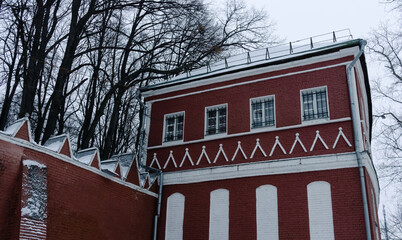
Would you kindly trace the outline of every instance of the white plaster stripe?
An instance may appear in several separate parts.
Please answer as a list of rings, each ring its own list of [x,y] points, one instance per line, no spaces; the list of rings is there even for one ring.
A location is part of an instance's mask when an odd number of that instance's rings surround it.
[[[216,156],[213,162],[213,163],[217,163],[216,162],[220,154],[221,154],[221,152],[224,157],[227,163],[229,161],[223,149],[223,145],[221,144],[219,144],[219,151],[218,151]]]
[[[185,196],[179,193],[173,193],[175,194],[170,195],[167,200],[166,220],[165,235],[165,240],[182,240],[183,238],[183,224],[184,220],[185,202]]]
[[[331,240],[335,239],[334,234],[333,215],[331,193],[331,187],[329,183],[324,181],[315,181],[307,185],[308,202],[309,222],[310,236],[310,240]]]
[[[345,141],[348,145],[350,147],[352,147],[351,143],[349,141],[344,134],[342,130],[342,127],[339,127],[339,134],[338,134],[336,139],[333,145],[333,148],[334,150],[338,142],[340,137],[342,136]]]
[[[150,167],[152,167],[154,163],[156,163],[158,167],[158,169],[161,169],[161,167],[157,158],[157,153],[154,153],[153,158],[151,162]]]
[[[279,146],[283,153],[286,154],[286,152],[282,145],[281,144],[279,140],[279,136],[276,136],[275,139],[276,139],[272,149],[269,156],[272,156],[277,145],[278,146]]]
[[[278,160],[270,160],[255,162],[250,162],[225,166],[218,166],[201,168],[193,170],[188,170],[163,173],[163,185],[183,184],[220,180],[247,177],[294,173],[317,171],[357,167],[356,155],[353,151],[349,153],[331,154],[306,157],[294,158]],[[376,175],[369,156],[365,151],[362,153],[363,163],[370,175],[372,181],[375,181]]]
[[[171,150],[168,158],[164,166],[164,168],[165,170],[170,160],[172,160],[173,163],[175,168],[177,168],[177,164],[176,163],[173,155],[173,151]]]
[[[211,162],[207,154],[205,149],[207,148],[204,146],[202,146],[202,151],[200,155],[196,164],[196,165],[200,165],[199,164],[201,160],[203,155],[204,157],[204,154],[209,164],[211,164]]]
[[[210,207],[209,236],[209,240],[229,240],[229,191],[225,189],[218,189],[211,192],[210,197]]]
[[[299,137],[299,133],[296,133],[295,136],[295,140],[293,144],[289,153],[290,154],[292,154],[293,151],[295,146],[296,146],[296,143],[299,143],[303,149],[305,153],[306,151],[307,153],[307,151],[304,145],[301,141]]]
[[[256,145],[253,151],[252,152],[251,157],[250,155],[250,159],[252,159],[257,149],[259,149],[262,153],[264,156],[264,157],[268,157],[267,156],[265,152],[262,148],[259,142],[260,142],[260,140],[258,137],[256,140]]]
[[[310,151],[314,151],[313,150],[318,139],[319,139],[324,146],[327,150],[329,149],[327,145],[322,138],[319,133],[319,130],[316,131],[316,136],[312,145],[310,149]]]
[[[182,167],[186,158],[188,158],[191,164],[191,166],[194,166],[194,164],[191,157],[188,152],[189,149],[187,147],[185,150],[185,155],[184,155],[181,163],[179,167]]]
[[[234,161],[235,157],[236,157],[239,150],[240,150],[245,160],[246,159],[247,161],[247,157],[245,153],[244,152],[244,151],[241,146],[241,141],[238,141],[238,144],[235,152],[231,160]]]
[[[256,190],[256,211],[257,233],[257,240],[279,240],[278,221],[278,212],[277,189],[275,186],[269,185],[261,185]]]

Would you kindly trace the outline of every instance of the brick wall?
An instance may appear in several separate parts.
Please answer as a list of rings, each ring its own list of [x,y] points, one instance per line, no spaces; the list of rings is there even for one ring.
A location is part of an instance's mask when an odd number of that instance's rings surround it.
[[[335,239],[365,239],[364,218],[358,168],[312,172],[255,177],[180,185],[165,186],[163,200],[161,222],[159,229],[159,239],[164,239],[164,234],[166,207],[167,198],[171,195],[178,192],[185,196],[184,224],[183,239],[208,239],[209,229],[210,192],[221,188],[229,190],[229,240],[256,239],[256,188],[262,185],[269,184],[277,187],[278,201],[278,211],[279,235],[280,239],[309,239],[309,227],[307,193],[307,184],[316,181],[325,181],[331,184],[331,191]]]
[[[47,239],[151,239],[153,223],[157,198],[145,192],[139,191],[112,180],[102,175],[62,160],[42,152],[18,146],[9,142],[0,140],[0,239],[17,239],[20,224],[21,208],[21,190],[22,160],[29,159],[47,166]]]

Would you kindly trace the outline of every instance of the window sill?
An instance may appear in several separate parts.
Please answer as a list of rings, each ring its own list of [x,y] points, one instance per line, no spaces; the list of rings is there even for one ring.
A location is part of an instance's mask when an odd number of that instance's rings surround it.
[[[180,144],[184,142],[183,139],[181,140],[173,140],[175,141],[162,142],[162,146],[170,146]]]
[[[323,118],[308,120],[302,120],[301,124],[304,125],[313,125],[321,123],[329,122],[330,120],[330,119],[328,116],[327,118]]]
[[[225,133],[219,133],[208,135],[204,135],[204,139],[209,139],[207,140],[215,139],[219,139],[228,135],[227,132],[223,132]]]
[[[275,129],[276,129],[276,125],[272,125],[274,126],[267,126],[255,128],[251,128],[250,126],[250,131],[251,133],[255,133],[262,132],[271,131]]]

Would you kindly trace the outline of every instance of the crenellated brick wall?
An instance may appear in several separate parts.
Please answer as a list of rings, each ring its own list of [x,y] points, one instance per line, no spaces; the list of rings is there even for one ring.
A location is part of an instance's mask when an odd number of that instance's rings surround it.
[[[87,165],[70,156],[69,144],[64,144],[60,149],[60,154],[44,147],[30,142],[28,133],[24,130],[30,123],[25,122],[12,133],[0,133],[0,239],[103,239],[151,239],[153,232],[153,220],[156,212],[157,194],[138,185],[138,174],[134,163],[128,172],[128,181],[122,180],[120,176],[112,176],[98,169],[98,164]],[[43,195],[37,195],[38,190]],[[98,161],[96,155],[94,160]]]

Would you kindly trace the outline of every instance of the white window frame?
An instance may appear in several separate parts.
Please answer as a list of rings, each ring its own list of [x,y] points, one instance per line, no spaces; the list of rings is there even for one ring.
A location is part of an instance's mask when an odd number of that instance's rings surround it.
[[[184,137],[185,119],[185,112],[183,111],[179,111],[181,112],[177,112],[166,114],[164,114],[163,127],[163,136],[162,141],[163,145],[168,144],[175,143],[179,143],[183,142]],[[175,115],[183,115],[183,135],[182,139],[167,141],[165,141],[166,135],[167,126],[167,122],[166,121],[168,117],[174,116]],[[172,132],[176,133],[177,129],[176,130],[177,124],[176,126],[176,121],[175,119],[174,129],[174,131]],[[176,119],[178,118],[174,118]]]
[[[328,89],[326,85],[324,86],[322,86],[305,89],[301,89],[300,92],[300,105],[301,113],[300,111],[301,118],[301,122],[302,124],[313,123],[328,121],[330,120],[329,97],[328,99]],[[318,91],[322,90],[325,89],[326,93],[326,104],[327,106],[328,116],[324,118],[317,118],[309,120],[304,120],[304,115],[303,117],[304,111],[303,94],[304,92],[313,91]],[[314,93],[313,98],[313,106],[314,112],[317,112],[317,105],[316,96]]]
[[[253,98],[250,98],[249,102],[250,116],[250,131],[263,131],[267,129],[268,128],[276,128],[276,102],[275,95],[268,95],[266,96],[257,97]],[[274,125],[264,126],[258,127],[254,127],[253,129],[253,112],[252,105],[253,101],[263,100],[264,99],[273,99],[274,103]],[[263,114],[262,112],[263,119],[265,116],[265,107],[262,108]]]
[[[204,136],[208,138],[213,138],[216,136],[223,137],[221,136],[227,135],[228,129],[228,104],[226,103],[222,104],[221,104],[210,106],[205,107],[204,116],[205,114],[204,121]],[[208,110],[213,109],[217,109],[223,107],[223,105],[226,109],[226,128],[225,132],[212,134],[207,134],[208,126]],[[218,122],[219,118],[217,114],[216,128],[217,127],[219,126]]]

